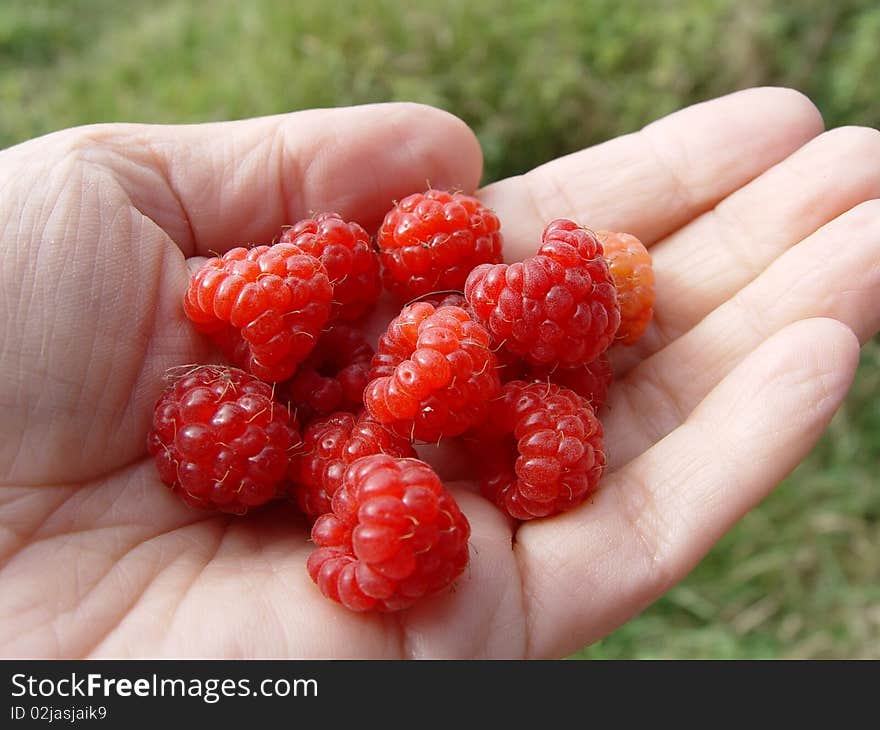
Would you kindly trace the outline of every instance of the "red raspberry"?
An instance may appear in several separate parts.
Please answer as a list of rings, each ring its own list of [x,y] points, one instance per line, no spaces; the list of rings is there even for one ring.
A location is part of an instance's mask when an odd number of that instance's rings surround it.
[[[313,351],[300,365],[292,378],[277,386],[275,398],[296,412],[298,420],[305,424],[317,415],[325,415],[338,410],[356,411],[362,406],[364,389],[368,382],[371,363],[374,351],[361,332],[348,324],[338,323],[321,334]]]
[[[339,412],[313,420],[303,431],[303,446],[292,459],[289,474],[293,482],[292,492],[303,512],[312,519],[331,511],[331,498],[341,484],[346,468],[357,459],[368,455],[385,454],[397,457],[415,457],[416,453],[408,440],[395,434],[363,412],[359,416],[346,412]]]
[[[547,516],[568,510],[580,503],[595,490],[605,466],[602,427],[589,403],[572,391],[552,383],[532,383],[513,381],[503,386],[500,397],[493,401],[485,425],[468,435],[469,445],[479,454],[484,474],[482,493],[513,518],[523,520]]]
[[[325,596],[355,611],[375,610],[394,611],[409,607],[420,598],[446,588],[461,574],[468,562],[469,523],[430,466],[416,459],[397,459],[383,454],[359,458],[346,470],[342,485],[332,497],[333,513],[321,516],[315,523],[310,536],[319,548],[308,558],[307,567],[310,575]]]
[[[620,319],[615,287],[600,245],[592,233],[570,221],[558,220],[550,223],[544,231],[538,254],[515,264],[480,265],[472,271],[465,285],[465,296],[476,317],[491,333],[493,340],[530,364],[572,366],[595,360],[613,341]]]
[[[333,308],[331,314],[331,319],[356,320],[371,310],[376,303],[382,288],[379,259],[366,231],[357,223],[347,222],[335,213],[322,213],[312,218],[304,219],[282,232],[280,242],[294,243],[305,252],[320,259],[326,268],[333,290]]]
[[[289,468],[290,454],[300,441],[297,424],[284,407],[273,400],[271,387],[244,371],[222,366],[206,365],[191,368],[167,387],[156,404],[152,429],[148,437],[148,451],[155,459],[161,480],[189,505],[242,515],[250,507],[263,504],[277,495]]]
[[[585,365],[568,368],[544,366],[532,366],[526,367],[521,379],[528,381],[551,382],[569,389],[573,391],[588,401],[596,412],[607,403],[607,393],[613,378],[612,367],[607,353],[603,353],[595,360]]]
[[[459,435],[483,419],[488,403],[500,386],[495,357],[488,346],[488,332],[459,307],[436,308],[425,302],[417,302],[404,308],[380,339],[370,374],[370,381],[364,393],[364,406],[378,422],[388,425],[397,433],[415,440],[434,442],[441,438]]]
[[[407,301],[436,290],[461,289],[470,271],[478,264],[500,262],[502,241],[498,217],[475,198],[464,194],[431,189],[406,197],[387,213],[377,235],[382,261],[385,287],[401,301]]]
[[[207,260],[192,278],[184,299],[185,313],[199,330],[208,335],[230,360],[266,381],[279,381],[290,377],[298,365],[311,351],[329,315],[332,291],[323,264],[294,245],[278,243],[272,246],[258,246],[251,249],[234,248],[221,257]]]
[[[655,281],[651,257],[646,247],[634,235],[609,231],[598,231],[596,235],[602,244],[617,291],[621,314],[621,322],[616,335],[616,341],[626,345],[632,345],[642,336],[652,318],[655,295],[654,285]]]

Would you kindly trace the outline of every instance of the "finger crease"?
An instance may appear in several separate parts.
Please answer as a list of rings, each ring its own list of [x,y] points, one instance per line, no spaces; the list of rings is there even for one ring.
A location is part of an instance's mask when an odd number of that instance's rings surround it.
[[[303,204],[302,192],[305,188],[304,183],[306,171],[298,157],[290,155],[286,141],[283,125],[278,125],[271,144],[277,163],[275,173],[278,180],[277,188],[281,197],[280,208],[284,215],[284,224],[291,223],[302,216],[294,213],[302,210]],[[291,204],[295,197],[297,202],[296,206]],[[302,215],[307,215],[309,211],[304,211]]]
[[[623,395],[628,411],[643,424],[642,432],[646,435],[649,444],[653,444],[683,422],[690,411],[677,395],[674,387],[666,382],[652,361],[648,360],[626,377],[619,392]]]
[[[661,512],[657,506],[654,491],[644,478],[634,469],[626,476],[625,483],[612,490],[619,505],[618,513],[632,531],[644,557],[647,571],[655,585],[650,586],[640,585],[641,591],[650,588],[650,593],[655,593],[654,587],[659,587],[659,593],[674,582],[674,572],[668,565],[668,557],[671,551],[669,543],[661,540],[660,535],[673,535],[674,531],[667,521],[661,518]]]
[[[729,253],[734,261],[744,273],[746,282],[756,278],[766,268],[766,262],[761,262],[754,256],[749,244],[760,240],[759,236],[753,235],[740,216],[736,215],[729,207],[721,203],[709,212],[716,229],[718,238],[722,244],[721,248]]]
[[[151,157],[150,167],[158,173],[178,208],[180,216],[184,223],[190,248],[198,248],[197,236],[187,209],[181,196],[175,185],[169,168],[170,160],[164,155],[154,149],[151,141],[147,140],[146,144]],[[185,242],[176,242],[182,249]],[[148,216],[144,211],[139,211]]]
[[[674,165],[660,152],[659,145],[655,142],[653,132],[653,125],[649,125],[638,133],[660,170],[665,173],[674,197],[677,201],[680,210],[694,210],[697,206],[696,201],[690,191],[690,187]]]

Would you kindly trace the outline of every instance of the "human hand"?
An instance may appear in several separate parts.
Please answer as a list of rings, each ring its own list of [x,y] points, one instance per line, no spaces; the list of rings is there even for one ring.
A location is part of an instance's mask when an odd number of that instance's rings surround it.
[[[688,573],[716,540],[804,457],[842,401],[856,368],[859,344],[880,328],[880,133],[857,127],[826,132],[814,106],[795,91],[756,88],[683,110],[644,129],[484,188],[478,195],[499,214],[509,261],[533,254],[546,221],[567,216],[593,228],[630,231],[652,248],[657,280],[656,317],[642,343],[619,353],[605,424],[610,467],[594,499],[569,513],[515,527],[468,483],[458,455],[446,448],[427,455],[454,491],[472,526],[470,566],[452,589],[399,614],[354,614],[322,597],[305,572],[309,527],[290,505],[278,503],[240,519],[186,508],[160,483],[144,441],[166,368],[209,360],[210,348],[184,318],[180,301],[190,273],[206,256],[244,242],[266,242],[309,210],[333,210],[373,228],[394,199],[431,185],[474,190],[482,170],[479,146],[467,127],[443,112],[413,105],[381,105],[199,126],[100,125],[59,132],[0,152],[0,319],[4,324],[0,364],[0,654],[36,656],[559,657],[599,638],[639,612]],[[392,316],[389,308],[372,319],[373,335]]]

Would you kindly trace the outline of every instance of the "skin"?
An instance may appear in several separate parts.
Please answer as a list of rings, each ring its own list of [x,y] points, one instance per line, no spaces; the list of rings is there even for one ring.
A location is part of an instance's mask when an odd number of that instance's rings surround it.
[[[191,126],[102,125],[62,131],[0,152],[0,467],[0,654],[5,656],[440,657],[559,657],[597,639],[631,618],[684,577],[719,538],[796,466],[823,431],[849,388],[863,342],[880,326],[880,133],[860,127],[824,132],[820,114],[808,99],[789,89],[751,89],[680,111],[639,131],[485,187],[477,194],[501,216],[509,261],[532,254],[546,221],[568,216],[597,229],[628,230],[650,246],[657,274],[656,318],[642,342],[614,355],[618,378],[605,414],[610,469],[594,499],[570,513],[516,527],[476,493],[457,454],[445,447],[426,454],[451,485],[472,525],[471,564],[454,588],[397,615],[354,614],[323,598],[306,574],[308,526],[289,506],[279,504],[242,519],[191,511],[160,485],[144,444],[165,369],[215,357],[183,317],[181,300],[189,272],[206,256],[242,242],[271,241],[281,227],[315,210],[335,210],[368,226],[376,226],[392,200],[431,185],[474,191],[482,171],[478,141],[462,122],[434,108],[403,104],[311,111],[239,122]],[[373,320],[373,333],[391,316],[388,308]]]

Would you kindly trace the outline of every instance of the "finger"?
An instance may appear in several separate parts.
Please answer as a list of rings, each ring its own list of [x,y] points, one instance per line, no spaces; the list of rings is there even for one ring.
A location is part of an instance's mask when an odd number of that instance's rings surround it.
[[[857,340],[849,329],[835,320],[818,319],[795,323],[765,342],[713,390],[680,428],[621,470],[607,477],[594,501],[556,518],[524,525],[518,532],[516,545],[522,571],[530,632],[530,653],[534,656],[560,656],[596,639],[633,616],[687,575],[714,542],[789,473],[810,449],[845,396],[857,366],[859,351]]]
[[[637,349],[642,357],[658,350],[692,327],[706,315],[756,277],[783,252],[834,218],[860,203],[880,196],[880,131],[862,127],[848,127],[833,130],[821,135],[698,218],[656,245],[652,250],[656,279],[655,325]]]
[[[111,171],[140,211],[160,225],[188,256],[226,250],[241,242],[272,242],[282,227],[316,211],[335,211],[368,227],[375,227],[396,199],[424,188],[428,184],[472,191],[480,180],[482,160],[479,144],[467,125],[450,114],[427,106],[400,103],[318,110],[233,122],[179,126],[111,124],[72,130],[58,137],[57,144],[75,145],[83,156]]]
[[[789,89],[760,88],[743,91],[676,112],[636,132],[547,163],[526,174],[490,185],[480,192],[484,202],[494,208],[501,218],[507,259],[514,260],[533,254],[543,228],[552,218],[567,217],[595,229],[624,230],[633,233],[649,245],[673,231],[793,152],[823,129],[822,118],[813,104],[800,93]]]
[[[605,422],[608,441],[614,449],[609,453],[611,468],[619,467],[673,430],[715,385],[768,336],[794,321],[811,317],[829,317],[841,320],[864,342],[880,328],[880,310],[877,306],[880,282],[880,199],[863,203],[828,224],[776,260],[763,274],[716,310],[685,335],[639,365],[615,386]]]

